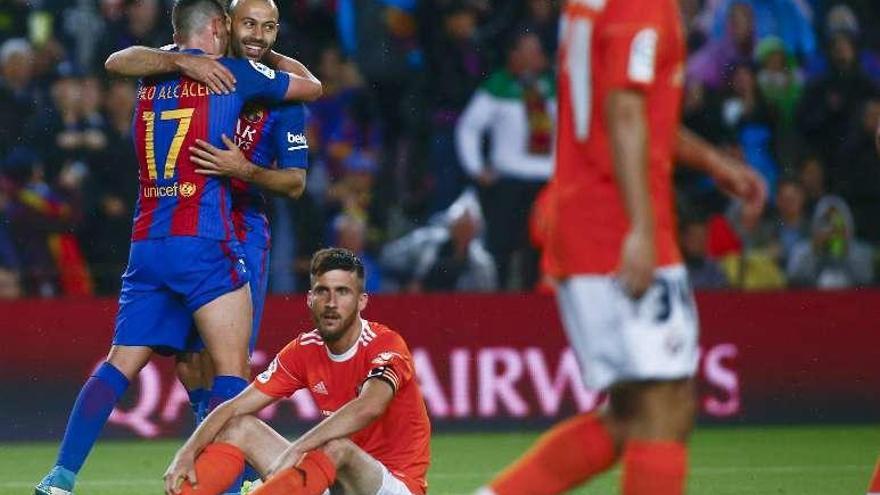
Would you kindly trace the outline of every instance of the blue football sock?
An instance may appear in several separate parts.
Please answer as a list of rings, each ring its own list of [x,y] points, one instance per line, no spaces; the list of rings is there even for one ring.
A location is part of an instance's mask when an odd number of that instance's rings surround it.
[[[201,423],[210,411],[210,407],[209,406],[212,394],[210,389],[205,389],[205,392],[198,406],[197,421],[197,425]]]
[[[109,363],[105,362],[91,376],[80,391],[70,415],[63,439],[61,443],[56,465],[74,474],[78,473],[114,407],[129,385],[129,381],[119,370]]]
[[[214,378],[213,384],[211,391],[208,410],[205,415],[222,403],[234,397],[248,386],[248,382],[242,378],[226,375],[219,375]],[[239,494],[244,478],[240,475],[225,494]]]
[[[222,403],[234,397],[248,386],[248,382],[242,378],[234,376],[224,375],[219,375],[214,378],[210,394],[208,413]]]
[[[203,388],[199,388],[187,391],[191,408],[193,412],[196,426],[200,424],[204,416],[200,414],[202,410],[202,403],[207,401],[207,397],[209,397],[209,391]]]

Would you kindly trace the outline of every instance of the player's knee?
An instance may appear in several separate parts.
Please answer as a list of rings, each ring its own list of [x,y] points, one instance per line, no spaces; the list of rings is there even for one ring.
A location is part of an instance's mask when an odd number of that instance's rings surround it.
[[[356,448],[355,444],[351,441],[347,439],[335,439],[326,443],[322,448],[323,452],[332,460],[337,467],[341,467],[345,465],[350,458],[354,448]]]
[[[137,376],[140,371],[146,364],[149,360],[152,352],[149,348],[137,346],[112,346],[108,355],[106,361],[112,365],[130,380]]]
[[[650,407],[649,415],[652,426],[656,433],[663,437],[680,441],[686,440],[692,428],[697,406],[696,396],[691,381],[678,381],[660,384],[655,391],[656,395],[648,403]]]
[[[255,417],[250,415],[236,416],[230,419],[216,437],[216,441],[230,444],[238,446],[242,445],[245,440],[257,426],[260,420]]]

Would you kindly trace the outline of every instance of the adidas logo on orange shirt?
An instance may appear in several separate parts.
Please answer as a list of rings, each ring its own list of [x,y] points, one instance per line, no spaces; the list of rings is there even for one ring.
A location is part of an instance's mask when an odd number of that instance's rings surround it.
[[[328,395],[328,392],[326,387],[323,381],[321,381],[314,385],[311,389],[314,393],[324,395]]]

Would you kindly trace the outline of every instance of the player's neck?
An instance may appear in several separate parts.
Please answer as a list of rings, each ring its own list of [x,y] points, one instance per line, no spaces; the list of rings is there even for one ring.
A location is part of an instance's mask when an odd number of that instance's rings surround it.
[[[335,355],[340,355],[344,354],[350,350],[352,346],[356,345],[362,330],[362,320],[359,314],[358,316],[346,330],[341,338],[333,342],[327,342],[326,344],[329,351],[330,352]]]
[[[177,44],[180,50],[188,50],[197,49],[202,51],[208,55],[217,55],[214,52],[215,46],[213,36],[209,34],[202,35],[194,35]]]

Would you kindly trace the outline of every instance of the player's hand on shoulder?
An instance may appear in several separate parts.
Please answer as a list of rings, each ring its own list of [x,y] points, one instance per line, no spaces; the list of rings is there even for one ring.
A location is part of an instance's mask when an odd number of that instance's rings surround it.
[[[177,60],[177,65],[183,75],[195,80],[203,83],[213,92],[219,94],[228,94],[235,90],[236,79],[233,74],[228,68],[218,61],[221,56],[197,55],[193,54],[181,53]]]
[[[626,236],[622,245],[618,280],[624,290],[632,297],[638,299],[646,292],[653,282],[656,256],[653,233],[649,231],[640,229],[630,229]]]
[[[201,139],[197,139],[195,145],[189,148],[192,162],[199,167],[195,171],[201,175],[225,176],[249,181],[253,166],[247,159],[235,143],[224,134],[222,139],[227,149],[220,149]]]
[[[198,481],[196,477],[195,466],[195,455],[185,450],[179,450],[164,474],[165,490],[166,495],[176,495],[180,493],[184,481],[188,480],[193,487],[197,486]]]

